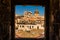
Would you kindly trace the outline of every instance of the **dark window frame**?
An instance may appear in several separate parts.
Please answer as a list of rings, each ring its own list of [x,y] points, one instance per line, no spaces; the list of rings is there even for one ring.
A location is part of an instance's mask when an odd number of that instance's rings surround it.
[[[44,0],[36,1],[32,0],[34,1],[30,0],[31,1],[27,0],[29,1],[20,0],[22,1],[13,0],[12,3],[11,12],[12,10],[12,16],[11,27],[12,25],[11,31],[12,29],[11,34],[11,39],[14,40],[15,40],[15,28],[14,30],[15,26],[14,23],[15,25],[15,20],[14,22],[15,18],[15,5],[40,5],[45,7],[45,38],[40,38],[36,40],[42,39],[40,40],[48,40],[49,36],[49,14],[50,8],[49,10],[50,6],[49,8],[50,4],[49,5],[50,1],[51,0]],[[29,40],[31,38],[27,39]],[[20,39],[22,39],[21,37]],[[24,37],[23,39],[25,39]],[[35,39],[34,37],[33,39]]]

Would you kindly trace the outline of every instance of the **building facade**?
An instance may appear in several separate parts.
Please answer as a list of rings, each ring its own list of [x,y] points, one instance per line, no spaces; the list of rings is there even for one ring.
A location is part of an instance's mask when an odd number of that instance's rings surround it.
[[[40,16],[39,13],[38,9],[37,11],[36,9],[33,16],[32,14],[33,13],[29,11],[25,11],[23,16],[15,16],[15,29],[17,30],[21,30],[25,31],[26,30],[39,29],[44,29],[44,16]]]

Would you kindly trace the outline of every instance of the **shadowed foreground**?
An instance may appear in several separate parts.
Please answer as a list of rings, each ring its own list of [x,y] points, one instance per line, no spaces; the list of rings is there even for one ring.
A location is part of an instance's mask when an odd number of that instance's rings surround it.
[[[18,31],[14,34],[16,34],[15,37],[18,38],[43,38],[44,36],[44,30],[42,29],[37,29],[39,30],[34,29],[30,31]]]

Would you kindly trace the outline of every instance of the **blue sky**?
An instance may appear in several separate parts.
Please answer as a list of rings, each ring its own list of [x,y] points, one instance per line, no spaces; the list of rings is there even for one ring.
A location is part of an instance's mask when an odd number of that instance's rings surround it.
[[[15,14],[23,15],[24,13],[24,11],[31,11],[33,15],[34,13],[34,12],[37,8],[38,10],[40,15],[44,15],[45,13],[45,7],[41,6],[37,6],[27,5],[26,6],[20,5],[16,5],[15,8]]]

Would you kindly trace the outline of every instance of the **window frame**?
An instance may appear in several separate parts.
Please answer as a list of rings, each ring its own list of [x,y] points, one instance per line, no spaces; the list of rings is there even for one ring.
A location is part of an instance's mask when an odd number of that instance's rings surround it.
[[[33,1],[32,0],[27,2],[27,1],[18,1],[16,0],[14,1],[14,0],[12,1],[12,7],[11,7],[11,11],[12,11],[12,18],[11,19],[13,20],[11,21],[11,26],[12,28],[11,28],[12,31],[11,31],[11,38],[12,40],[15,40],[15,29],[14,28],[15,28],[15,5],[40,5],[45,7],[45,22],[44,23],[45,25],[44,26],[45,26],[45,38],[39,38],[39,39],[43,39],[46,40],[47,38],[49,38],[49,11],[51,10],[49,9],[50,7],[49,6],[51,5],[49,3],[51,2],[49,0],[46,0],[44,1],[44,0],[38,1],[37,3],[36,1]],[[21,37],[20,39],[22,39]],[[25,38],[22,38],[25,39]],[[35,39],[35,38],[32,38]],[[32,2],[34,2],[32,3]],[[31,1],[32,1],[32,2]],[[24,2],[24,3],[23,2]],[[29,38],[30,39],[30,38]],[[38,39],[37,39],[38,40]]]

